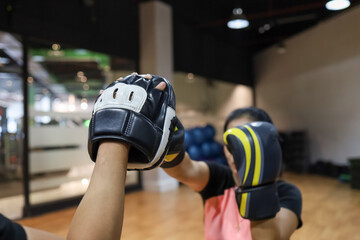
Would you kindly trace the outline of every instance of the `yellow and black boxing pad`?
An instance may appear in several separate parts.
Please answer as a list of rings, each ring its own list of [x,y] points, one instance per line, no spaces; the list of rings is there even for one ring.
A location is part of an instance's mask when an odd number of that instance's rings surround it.
[[[160,166],[160,167],[165,168],[171,168],[176,166],[181,163],[184,158],[185,154],[184,139],[185,131],[183,126],[179,119],[175,117],[172,122],[172,126],[174,127],[173,134],[169,143],[169,149],[167,154],[165,157],[163,162]]]
[[[274,217],[280,209],[276,185],[275,183],[280,170],[282,156],[277,129],[272,124],[265,122],[253,122],[248,124],[240,126],[227,130],[224,134],[224,141],[232,155],[233,155],[238,174],[236,177],[240,185],[236,192],[237,200],[241,216],[251,220],[259,220]]]

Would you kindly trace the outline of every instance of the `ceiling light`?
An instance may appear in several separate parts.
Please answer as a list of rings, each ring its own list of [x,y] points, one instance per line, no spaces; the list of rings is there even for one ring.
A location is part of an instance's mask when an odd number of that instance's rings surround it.
[[[68,97],[68,100],[69,104],[75,104],[76,99],[74,94],[70,94]]]
[[[33,61],[38,62],[43,62],[45,58],[42,56],[33,56],[32,59]]]
[[[186,81],[189,83],[193,83],[194,81],[194,77],[195,77],[193,73],[189,73],[188,72]]]
[[[89,180],[85,178],[84,177],[81,181],[82,185],[87,186],[89,185]]]
[[[264,30],[269,31],[271,29],[271,25],[269,24],[265,24],[264,26]]]
[[[0,64],[9,64],[10,63],[10,59],[5,57],[0,57]]]
[[[81,78],[82,77],[84,76],[84,72],[80,71],[77,72],[77,77]]]
[[[81,102],[80,107],[82,110],[86,110],[88,107],[88,103],[86,102]]]
[[[28,77],[27,80],[29,84],[32,84],[34,81],[33,77]]]
[[[84,83],[87,82],[87,77],[83,76],[81,78],[80,76],[80,81]]]
[[[68,108],[70,112],[74,112],[76,109],[75,105],[71,104],[68,106]]]
[[[278,45],[278,49],[277,50],[278,54],[285,54],[287,50],[285,44],[283,42],[279,42]]]
[[[348,0],[331,0],[327,2],[326,5],[325,5],[328,10],[334,10],[332,11],[340,10],[344,9],[350,6],[350,1]]]
[[[56,51],[60,50],[61,47],[60,44],[58,44],[54,43],[53,45],[52,43],[52,48],[55,52]]]
[[[231,29],[241,29],[245,28],[249,26],[249,22],[245,17],[241,8],[236,8],[233,10],[233,14],[231,18],[227,23],[227,26]]]
[[[228,20],[227,26],[231,29],[241,29],[245,28],[249,26],[249,24],[248,20],[244,19],[233,19],[229,21]]]

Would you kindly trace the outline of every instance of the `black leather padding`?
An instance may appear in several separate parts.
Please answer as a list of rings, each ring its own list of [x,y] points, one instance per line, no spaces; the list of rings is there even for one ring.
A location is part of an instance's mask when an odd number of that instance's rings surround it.
[[[159,143],[161,139],[162,131],[161,129],[156,127],[147,119],[141,115],[127,110],[119,109],[107,109],[105,110],[101,110],[94,114],[91,120],[92,123],[89,129],[89,136],[93,144],[89,144],[89,153],[92,160],[96,162],[97,151],[101,140],[107,140],[111,139],[130,143],[133,147],[131,150],[131,157],[134,161],[138,161],[140,163],[144,163],[148,162],[148,159],[152,159],[156,154],[157,148],[155,148]],[[97,122],[101,122],[101,124],[97,124]]]
[[[170,168],[175,166],[181,163],[185,155],[184,138],[185,134],[185,130],[180,120],[176,117],[175,119],[174,117],[173,123],[176,129],[175,129],[170,142],[169,143],[169,147],[168,154],[170,155],[174,154],[178,154],[175,158],[170,161],[164,161],[161,165],[162,168]]]
[[[112,139],[112,140],[125,142],[131,145],[128,162],[129,170],[138,169],[150,169],[160,165],[169,148],[169,143],[170,139],[173,135],[174,129],[173,119],[164,119],[171,108],[175,113],[175,95],[172,87],[169,81],[164,78],[157,76],[152,76],[152,79],[147,79],[140,75],[129,75],[123,79],[115,81],[108,86],[105,90],[114,86],[126,84],[139,86],[145,90],[147,94],[146,99],[139,112],[134,111],[117,107],[100,108],[100,110],[94,111],[89,126],[88,151],[91,158],[95,163],[100,142],[106,140]],[[166,82],[166,87],[163,91],[155,88],[160,82]],[[155,156],[162,156],[155,162],[153,162]],[[96,101],[103,101],[101,94]],[[162,152],[160,151],[164,146],[167,145]],[[162,135],[166,136],[165,131],[168,135],[167,139]],[[165,121],[169,121],[166,126]]]

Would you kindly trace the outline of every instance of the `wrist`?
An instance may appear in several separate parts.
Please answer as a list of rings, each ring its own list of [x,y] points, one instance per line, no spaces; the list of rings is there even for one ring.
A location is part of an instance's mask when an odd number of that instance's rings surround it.
[[[160,166],[160,167],[165,168],[171,168],[176,166],[180,164],[183,160],[185,156],[185,150],[183,147],[178,153],[174,154],[170,154],[166,156],[165,157],[164,161]]]
[[[117,141],[105,140],[100,143],[98,151],[97,161],[113,161],[111,160],[125,162],[127,163],[130,149],[130,145],[127,143]]]

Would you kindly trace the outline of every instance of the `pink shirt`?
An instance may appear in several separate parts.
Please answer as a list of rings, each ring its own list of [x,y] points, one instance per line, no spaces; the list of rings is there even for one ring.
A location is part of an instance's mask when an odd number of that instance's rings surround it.
[[[205,201],[204,212],[204,224],[205,240],[252,240],[250,228],[250,221],[241,217],[239,211],[236,201],[234,188],[229,188],[224,191],[224,195],[215,196],[210,198]]]

